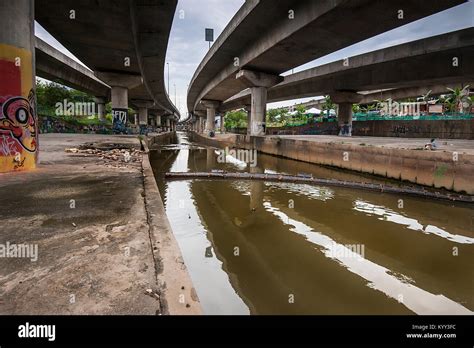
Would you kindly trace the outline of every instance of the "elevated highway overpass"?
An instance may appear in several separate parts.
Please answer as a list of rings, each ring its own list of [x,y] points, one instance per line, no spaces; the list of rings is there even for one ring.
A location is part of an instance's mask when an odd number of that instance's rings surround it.
[[[115,1],[109,0],[101,1],[87,0],[79,2],[70,0],[36,0],[35,19],[71,52],[93,71],[97,77],[111,87],[111,97],[114,119],[118,122],[127,119],[128,103],[139,110],[140,125],[147,125],[148,113],[156,115],[157,122],[161,123],[161,116],[168,116],[174,124],[179,118],[179,112],[170,100],[166,92],[164,82],[164,65],[170,30],[177,4],[177,0],[164,1],[154,0]]]
[[[53,47],[44,41],[37,37],[35,43],[36,65],[36,76],[50,80],[59,82],[71,88],[99,97],[106,98],[110,96],[110,87],[96,77],[93,72]]]
[[[286,76],[282,82],[268,90],[268,102],[276,102],[320,95],[337,94],[336,91],[354,92],[354,103],[369,103],[375,100],[406,98],[419,96],[431,90],[433,94],[440,94],[446,91],[446,86],[455,85],[474,80],[474,28],[466,29],[415,41],[355,56],[348,59],[327,64]],[[247,89],[221,103],[221,110],[226,111],[250,105],[251,101],[251,90]],[[372,91],[379,90],[378,92],[362,93],[362,91]]]
[[[36,76],[60,83],[64,85],[89,94],[95,96],[95,101],[98,106],[98,114],[100,119],[103,119],[105,115],[105,104],[110,98],[110,87],[97,78],[93,72],[53,47],[36,36],[35,42],[36,68]]]
[[[293,68],[368,38],[459,4],[465,1],[432,1],[428,7],[424,1],[403,1],[377,2],[361,0],[345,1],[298,1],[283,0],[278,2],[267,0],[248,0],[242,7],[227,26],[198,67],[191,81],[188,91],[188,110],[201,115],[207,113],[207,129],[212,129],[214,125],[215,112],[223,102],[247,88],[251,88],[252,98],[252,132],[256,135],[264,133],[262,126],[267,98],[267,89],[276,85],[282,81],[281,74]]]
[[[103,82],[97,78],[93,72],[58,50],[36,36],[35,43],[36,67],[36,76],[60,83],[66,86],[89,94],[95,96],[94,100],[98,107],[97,111],[100,119],[105,119],[105,104],[111,99],[111,88]],[[155,121],[161,121],[161,115],[166,115],[166,111],[155,111]],[[165,120],[165,126],[171,127],[171,123]],[[149,122],[152,115],[148,115]],[[160,122],[155,125],[161,126]]]

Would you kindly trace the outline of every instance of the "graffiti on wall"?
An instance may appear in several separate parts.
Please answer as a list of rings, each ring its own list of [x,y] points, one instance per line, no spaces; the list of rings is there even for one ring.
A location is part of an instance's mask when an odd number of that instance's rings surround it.
[[[422,131],[420,126],[414,125],[409,126],[403,125],[395,125],[394,127],[393,125],[391,132],[394,133],[396,134],[394,135],[403,135],[409,133],[419,133]]]
[[[31,52],[26,50],[7,45],[0,44],[0,166],[0,172],[31,169],[35,168],[38,154],[38,139],[36,107],[36,100],[33,83],[32,58]]]
[[[128,109],[115,108],[112,110],[113,122],[113,129],[114,133],[122,133],[126,131],[128,115]]]

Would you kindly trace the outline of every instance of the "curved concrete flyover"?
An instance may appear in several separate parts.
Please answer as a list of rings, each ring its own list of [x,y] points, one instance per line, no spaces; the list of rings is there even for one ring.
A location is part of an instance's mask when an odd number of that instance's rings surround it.
[[[426,1],[416,0],[412,1],[326,0],[317,1],[303,0],[297,2],[290,0],[247,0],[219,37],[199,66],[190,84],[187,103],[189,111],[205,110],[200,103],[204,100],[222,102],[233,96],[252,84],[256,87],[268,87],[264,84],[260,86],[258,78],[246,83],[245,79],[236,79],[235,76],[240,69],[245,69],[260,73],[276,76],[284,72],[320,57],[394,28],[462,3],[465,1],[430,1],[428,7]]]
[[[96,76],[112,87],[112,109],[122,110],[127,109],[129,102],[138,109],[142,109],[142,115],[146,116],[148,110],[163,110],[173,115],[177,122],[179,118],[179,112],[169,99],[164,86],[164,64],[169,35],[178,0],[161,1],[157,0],[125,0],[121,1],[103,0],[99,1],[91,0],[78,1],[70,0],[35,0],[35,19],[71,52],[95,72]],[[147,119],[142,117],[142,121]]]
[[[375,93],[357,95],[354,103],[369,103],[375,99],[402,98],[420,95],[434,88],[436,93],[442,93],[440,85],[448,86],[461,83],[466,83],[474,80],[474,27],[374,51],[349,58],[347,66],[342,61],[338,61],[286,76],[284,81],[268,90],[268,103],[314,96],[331,94],[337,91],[348,91],[357,92],[396,88]],[[249,105],[251,101],[251,90],[244,90],[226,101],[220,107],[221,111],[231,110]],[[423,93],[419,86],[427,86]]]
[[[110,87],[98,79],[93,72],[56,49],[36,36],[35,46],[36,62],[36,76],[60,83],[66,86],[89,94],[97,97],[110,98]]]

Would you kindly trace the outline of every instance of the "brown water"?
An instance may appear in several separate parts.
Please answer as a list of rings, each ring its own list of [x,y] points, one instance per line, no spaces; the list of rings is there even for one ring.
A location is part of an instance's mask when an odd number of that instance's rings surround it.
[[[472,206],[387,194],[340,188],[266,182],[211,180],[165,181],[161,175],[165,172],[226,170],[235,172],[306,173],[317,177],[369,182],[382,180],[332,170],[317,166],[265,155],[258,155],[256,168],[228,156],[223,164],[217,150],[189,143],[185,133],[180,133],[178,145],[166,146],[152,153],[152,162],[169,218],[205,313],[214,314],[471,314],[474,309],[474,210]]]

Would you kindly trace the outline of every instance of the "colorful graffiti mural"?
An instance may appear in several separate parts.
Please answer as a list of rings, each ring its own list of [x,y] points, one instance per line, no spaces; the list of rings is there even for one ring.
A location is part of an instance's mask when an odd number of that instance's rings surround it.
[[[34,169],[36,165],[38,153],[38,137],[36,107],[36,100],[34,89],[33,56],[31,52],[23,49],[7,45],[0,44],[0,172]]]

